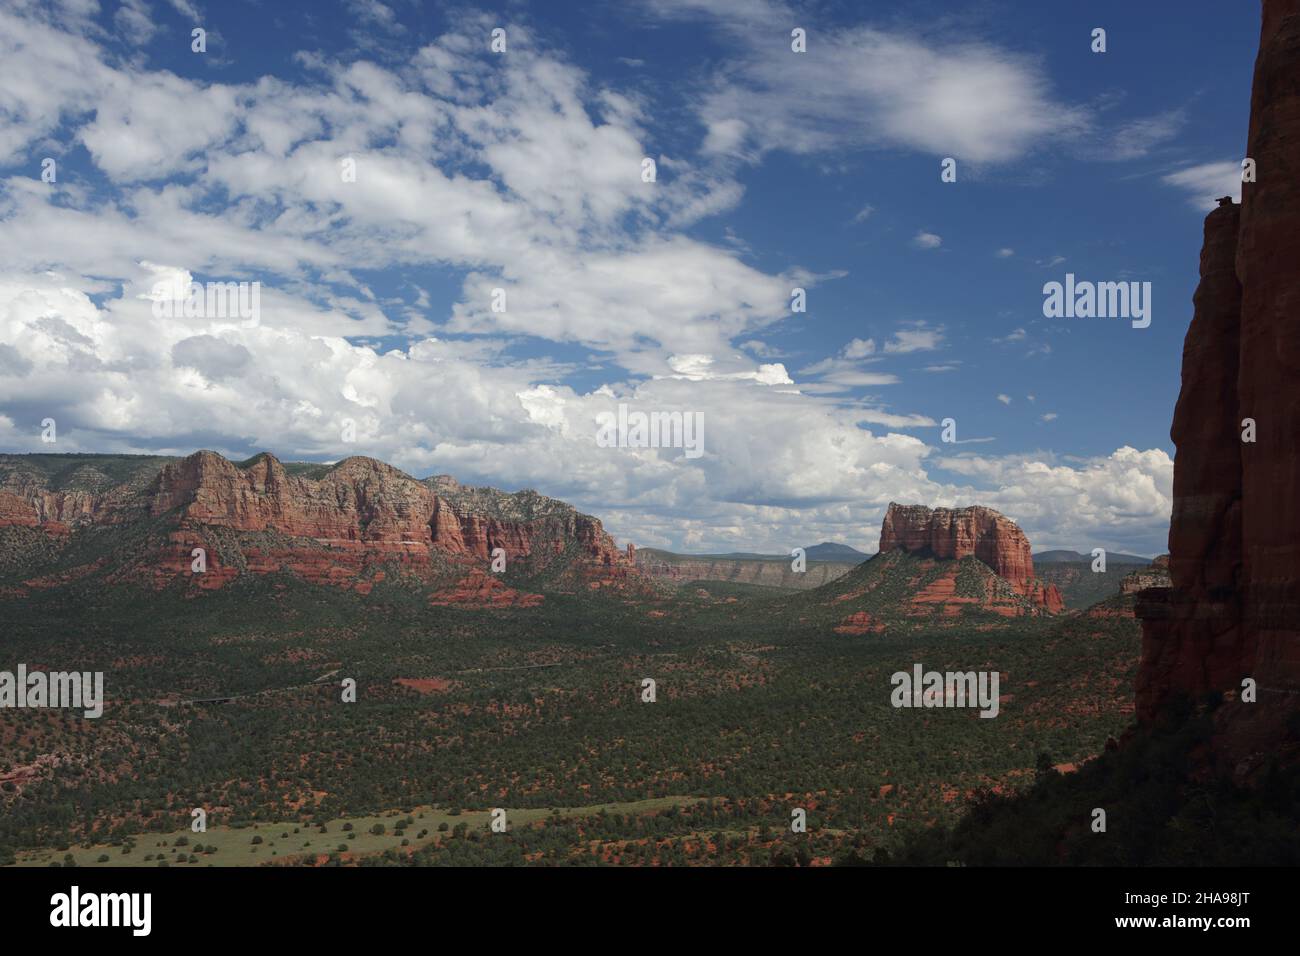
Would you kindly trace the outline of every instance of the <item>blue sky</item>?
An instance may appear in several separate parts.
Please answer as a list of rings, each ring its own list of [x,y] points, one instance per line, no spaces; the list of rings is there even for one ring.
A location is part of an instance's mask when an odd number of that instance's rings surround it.
[[[988,504],[1019,520],[1037,546],[1163,551],[1173,481],[1169,430],[1206,209],[1237,186],[1259,17],[1252,4],[1014,3],[820,3],[653,1],[623,4],[193,3],[188,0],[38,3],[0,1],[0,448],[9,451],[272,451],[284,459],[383,458],[419,476],[448,472],[467,482],[538,488],[602,517],[619,539],[686,550],[783,550],[829,538],[873,551],[886,503]],[[706,453],[597,447],[594,420],[617,405],[703,414]],[[1070,272],[1082,280],[1151,282],[1152,321],[1043,318],[1043,285]],[[260,281],[261,313],[254,325],[220,316],[160,319],[152,308],[160,282]],[[940,421],[956,419],[958,444],[940,442]],[[45,417],[59,422],[55,447],[40,442]],[[793,287],[807,289],[807,312],[789,311]],[[490,311],[491,289],[506,289],[507,311]],[[957,182],[940,181],[943,158],[957,160]],[[1106,29],[1106,53],[1090,51],[1093,28]],[[806,30],[807,52],[791,51],[791,29]],[[506,52],[489,51],[492,29],[505,29]],[[192,28],[206,29],[207,51],[191,50]],[[641,181],[643,158],[656,160],[657,181]],[[41,181],[42,159],[55,159],[57,180]]]

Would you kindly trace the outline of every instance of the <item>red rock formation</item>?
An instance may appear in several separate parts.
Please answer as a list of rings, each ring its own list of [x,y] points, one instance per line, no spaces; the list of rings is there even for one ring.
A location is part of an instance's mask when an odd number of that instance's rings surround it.
[[[978,506],[954,509],[899,505],[891,502],[882,525],[879,549],[882,553],[895,549],[947,559],[957,559],[974,556],[1040,606],[1054,613],[1063,609],[1064,603],[1055,585],[1035,579],[1030,542],[1014,522],[992,509]]]
[[[1244,183],[1241,207],[1225,202],[1207,217],[1195,311],[1183,349],[1183,383],[1170,434],[1176,445],[1173,512],[1169,539],[1172,587],[1143,591],[1136,611],[1143,620],[1143,655],[1137,685],[1138,718],[1149,721],[1173,695],[1221,691],[1234,697],[1247,676],[1258,682],[1258,703],[1231,703],[1216,715],[1221,731],[1220,751],[1236,760],[1265,751],[1284,734],[1285,717],[1300,704],[1300,391],[1300,134],[1300,0],[1265,0],[1260,49],[1256,64],[1247,155],[1256,162],[1257,181]],[[1242,419],[1255,421],[1256,442],[1242,441]]]
[[[0,527],[42,527],[48,534],[67,534],[71,525],[92,515],[94,504],[93,496],[82,493],[72,495],[35,489],[29,494],[17,493],[11,490],[0,490]]]
[[[1149,567],[1141,567],[1127,574],[1120,582],[1119,594],[1123,596],[1134,595],[1150,588],[1170,587],[1171,580],[1169,570],[1169,555],[1163,555],[1156,558]]]
[[[1238,344],[1241,292],[1235,268],[1240,208],[1227,202],[1206,217],[1200,267],[1201,281],[1193,298],[1194,314],[1183,345],[1183,382],[1170,433],[1175,445],[1174,501],[1169,538],[1172,588],[1143,591],[1136,612],[1144,621],[1143,655],[1137,679],[1138,718],[1150,719],[1176,689],[1197,697],[1215,689],[1226,689],[1240,680],[1243,658],[1238,587],[1241,565],[1241,446],[1237,410]]]
[[[1240,416],[1254,418],[1259,429],[1256,443],[1242,445],[1242,543],[1245,645],[1264,698],[1295,700],[1300,687],[1300,0],[1266,0],[1253,84],[1247,155],[1256,161],[1257,182],[1244,184],[1236,267],[1242,290],[1238,392]]]
[[[868,612],[862,611],[848,616],[834,629],[836,633],[852,635],[863,635],[869,633],[878,633],[886,631],[886,625],[882,622],[875,620]]]
[[[1227,202],[1206,217],[1200,267],[1201,280],[1193,297],[1194,314],[1184,342],[1182,385],[1170,433],[1177,450],[1170,538],[1170,574],[1175,587],[1193,590],[1236,590],[1240,568],[1241,476],[1241,443],[1238,439],[1239,419],[1237,414],[1238,332],[1242,293],[1235,269],[1240,207]]]
[[[1061,613],[1064,609],[1064,600],[1056,584],[1034,579],[1018,585],[1019,590],[1034,603],[1042,607],[1050,613]]]
[[[62,539],[84,526],[153,518],[171,530],[155,536],[148,552],[112,569],[111,580],[149,579],[159,587],[182,575],[197,589],[219,588],[241,574],[290,571],[315,583],[345,586],[366,594],[383,575],[380,566],[395,563],[426,582],[455,576],[462,585],[451,589],[447,603],[535,604],[507,589],[470,579],[496,548],[503,548],[511,570],[541,571],[560,558],[559,587],[622,586],[638,578],[632,564],[596,519],[532,491],[509,495],[488,488],[466,489],[445,476],[423,483],[380,461],[362,457],[347,458],[316,479],[291,475],[272,455],[260,455],[242,468],[211,451],[164,463],[151,482],[92,491],[52,491],[35,472],[12,469],[0,485],[0,525],[31,529]],[[207,571],[191,575],[192,549],[206,550]]]
[[[150,513],[157,516],[176,511],[181,527],[223,527],[243,532],[273,531],[351,551],[386,552],[427,556],[433,542],[429,525],[437,497],[424,484],[375,459],[353,457],[338,463],[321,481],[289,477],[275,457],[264,454],[243,470],[216,453],[203,451],[163,467],[150,503]]]
[[[541,604],[544,599],[542,595],[511,589],[497,578],[480,569],[476,569],[451,587],[442,589],[430,595],[428,603],[434,606],[449,606],[467,608],[490,607],[531,607]]]
[[[38,528],[50,535],[68,534],[77,526],[138,517],[139,503],[119,488],[105,494],[82,490],[50,490],[30,476],[11,476],[0,488],[0,527],[19,527]]]
[[[598,519],[580,513],[565,503],[528,491],[509,495],[493,489],[463,486],[448,476],[438,476],[426,483],[437,492],[437,503],[432,521],[434,544],[442,549],[488,559],[496,548],[504,548],[508,561],[537,557],[544,561],[573,546],[590,565],[605,569],[608,576],[617,577],[634,566],[627,553],[619,550]]]

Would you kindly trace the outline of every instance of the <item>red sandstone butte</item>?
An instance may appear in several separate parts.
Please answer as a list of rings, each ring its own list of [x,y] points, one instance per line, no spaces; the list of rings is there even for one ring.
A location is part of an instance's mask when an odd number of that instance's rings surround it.
[[[1206,218],[1200,280],[1183,352],[1182,385],[1170,433],[1176,446],[1173,511],[1169,538],[1172,587],[1142,591],[1136,612],[1143,622],[1143,652],[1136,687],[1139,720],[1150,721],[1174,695],[1224,691],[1230,702],[1216,714],[1221,753],[1238,762],[1237,773],[1284,738],[1286,718],[1300,708],[1300,66],[1300,0],[1264,0],[1259,54],[1254,75],[1247,156],[1256,162],[1256,182],[1244,182],[1241,207],[1226,200]],[[1257,703],[1234,700],[1248,676],[1257,682]],[[1256,441],[1242,442],[1242,420],[1255,421]]]
[[[1053,613],[1061,611],[1065,605],[1056,586],[1035,579],[1030,543],[1023,532],[1014,522],[994,510],[979,505],[960,509],[932,508],[918,505],[901,505],[891,502],[882,525],[879,547],[880,552],[899,550],[946,559],[977,558],[1036,604]]]

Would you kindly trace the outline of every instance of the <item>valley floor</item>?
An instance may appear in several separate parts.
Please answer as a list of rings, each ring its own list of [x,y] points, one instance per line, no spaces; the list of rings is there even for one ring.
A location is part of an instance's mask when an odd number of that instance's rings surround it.
[[[128,594],[30,595],[0,611],[14,623],[5,651],[32,666],[105,671],[108,704],[98,721],[61,711],[0,711],[0,861],[24,864],[133,865],[312,863],[725,865],[820,864],[896,851],[910,834],[953,823],[982,792],[1013,792],[1030,784],[1043,761],[1069,771],[1091,759],[1130,723],[1139,635],[1132,619],[1044,618],[958,621],[855,636],[833,631],[839,608],[824,613],[787,592],[699,581],[652,602],[551,594],[541,607],[491,611],[432,607],[398,586],[359,596],[267,575],[195,598],[167,591],[139,601]],[[896,709],[890,704],[891,675],[917,664],[936,670],[997,670],[1001,676],[1000,714],[992,721],[959,709]],[[491,808],[504,808],[511,828],[502,835],[484,826]],[[188,831],[193,808],[208,812],[207,834]],[[342,679],[356,680],[356,703],[342,702]],[[791,832],[795,811],[806,813],[807,833]],[[644,700],[647,678],[654,680],[654,702]]]

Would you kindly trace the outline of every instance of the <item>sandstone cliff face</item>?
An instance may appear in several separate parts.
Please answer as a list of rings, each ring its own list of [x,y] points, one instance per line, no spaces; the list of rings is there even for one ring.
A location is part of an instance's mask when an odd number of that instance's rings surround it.
[[[1042,582],[1035,578],[1030,543],[1019,526],[993,509],[977,506],[960,509],[930,508],[918,505],[906,506],[891,502],[882,526],[879,549],[883,553],[895,549],[947,559],[977,558],[1039,606],[1054,613],[1063,609],[1064,604],[1055,585]]]
[[[1173,695],[1224,691],[1232,702],[1219,712],[1221,753],[1243,767],[1283,737],[1285,721],[1300,700],[1300,378],[1300,96],[1300,0],[1265,0],[1260,48],[1255,71],[1247,155],[1257,163],[1257,182],[1243,184],[1243,205],[1223,204],[1207,217],[1194,315],[1184,346],[1182,387],[1170,433],[1176,445],[1173,512],[1169,539],[1172,587],[1142,592],[1136,613],[1143,619],[1143,654],[1137,685],[1139,719],[1150,720]],[[1258,703],[1232,701],[1248,676],[1258,682]],[[1256,442],[1242,442],[1242,419],[1256,422]]]
[[[1213,211],[1205,220],[1199,284],[1193,299],[1194,313],[1183,348],[1183,382],[1171,428],[1171,438],[1180,451],[1174,477],[1174,502],[1171,523],[1170,573],[1175,586],[1187,589],[1231,591],[1237,587],[1241,561],[1241,442],[1237,440],[1238,337],[1242,293],[1235,266],[1240,207],[1229,203]]]
[[[452,579],[437,603],[506,605],[531,603],[481,575],[495,548],[503,548],[508,567],[538,573],[558,563],[557,583],[584,588],[618,586],[636,577],[630,558],[617,548],[598,520],[529,490],[512,495],[485,488],[465,489],[447,477],[421,482],[382,462],[362,456],[346,459],[314,478],[292,475],[271,455],[260,455],[242,467],[213,452],[202,451],[183,459],[166,461],[151,480],[88,490],[83,483],[60,491],[14,455],[0,471],[0,527],[28,529],[62,539],[91,526],[151,520],[164,530],[143,558],[138,555],[109,571],[111,580],[147,580],[159,587],[182,575],[197,589],[219,588],[241,574],[291,571],[313,582],[368,590],[386,574],[379,567],[391,565],[426,581]],[[191,575],[191,549],[198,547],[207,551],[207,571]]]
[[[503,548],[511,560],[524,560],[536,569],[553,559],[572,551],[590,571],[585,586],[605,586],[628,582],[636,576],[634,550],[620,551],[597,518],[580,513],[565,503],[530,490],[508,494],[492,488],[463,486],[448,476],[438,476],[425,482],[437,494],[438,502],[433,521],[435,545],[457,553],[464,553],[487,560],[496,548]]]
[[[265,454],[243,469],[213,452],[202,451],[162,468],[150,502],[150,514],[157,516],[176,511],[183,526],[225,527],[244,532],[273,531],[353,550],[393,551],[426,554],[431,546],[430,520],[437,503],[434,494],[420,483],[384,463],[369,458],[349,458],[339,463],[321,481],[289,477],[278,460]]]
[[[67,534],[74,525],[94,520],[98,502],[95,496],[84,492],[72,493],[49,492],[39,488],[27,488],[17,487],[0,491],[0,527],[41,527],[51,534]]]
[[[1256,443],[1242,445],[1242,544],[1245,645],[1265,697],[1295,701],[1300,687],[1300,0],[1269,0],[1264,4],[1260,48],[1254,73],[1247,155],[1257,161],[1257,182],[1244,185],[1236,266],[1242,286],[1238,406],[1241,416],[1254,418],[1261,430]]]
[[[1194,297],[1194,315],[1184,342],[1183,382],[1170,435],[1176,446],[1173,507],[1169,537],[1171,589],[1143,593],[1135,613],[1144,620],[1142,661],[1137,678],[1137,707],[1140,720],[1152,717],[1175,690],[1196,696],[1238,685],[1245,655],[1240,627],[1241,517],[1241,447],[1237,397],[1241,292],[1235,268],[1240,208],[1228,203],[1213,211],[1205,221],[1199,285]]]
[[[140,467],[123,477],[115,479],[97,469],[90,461],[94,456],[67,456],[72,463],[59,487],[52,487],[42,472],[28,463],[23,456],[3,456],[6,460],[0,464],[0,528],[11,527],[39,528],[49,535],[66,535],[77,527],[99,522],[138,519],[145,505],[139,494],[156,475],[156,467],[163,459],[142,458]]]

